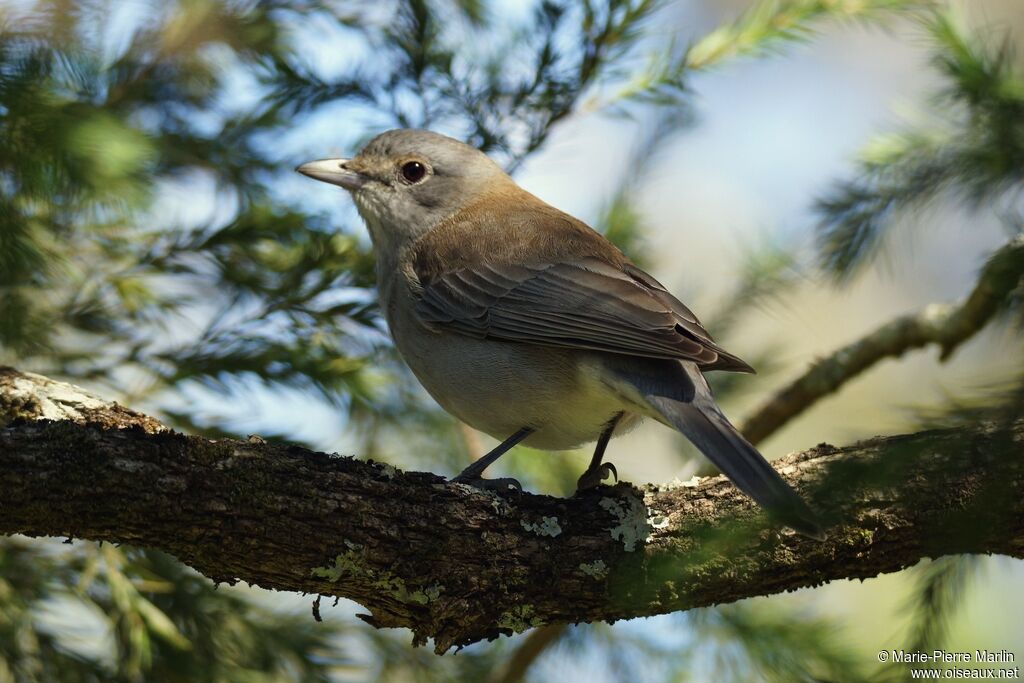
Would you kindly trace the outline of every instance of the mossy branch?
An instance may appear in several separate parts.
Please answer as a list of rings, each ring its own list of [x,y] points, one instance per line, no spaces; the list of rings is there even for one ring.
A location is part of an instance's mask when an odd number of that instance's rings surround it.
[[[410,627],[418,644],[432,637],[437,652],[541,624],[623,619],[665,613],[902,569],[923,558],[955,553],[1000,553],[1024,558],[1024,420],[1001,429],[990,425],[869,440],[843,449],[823,445],[778,461],[781,472],[820,512],[830,527],[830,541],[819,543],[776,528],[727,481],[719,477],[668,486],[602,488],[571,500],[528,494],[505,498],[450,483],[431,473],[402,473],[391,466],[276,444],[186,436],[163,428],[153,419],[94,397],[75,387],[11,369],[1,369],[0,390],[0,533],[72,537],[134,544],[168,551],[215,581],[243,580],[262,587],[346,597],[367,607],[366,620],[377,627]]]

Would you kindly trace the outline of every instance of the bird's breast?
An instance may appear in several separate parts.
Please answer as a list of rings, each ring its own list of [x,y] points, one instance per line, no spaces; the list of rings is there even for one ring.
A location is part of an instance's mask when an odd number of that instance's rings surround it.
[[[525,443],[536,448],[555,450],[572,448],[597,439],[607,422],[624,407],[621,398],[600,381],[590,354],[576,350],[474,338],[455,333],[428,328],[418,321],[413,310],[413,296],[407,288],[395,286],[385,304],[385,312],[396,347],[424,388],[445,410],[472,427],[502,440],[526,425],[537,430]]]

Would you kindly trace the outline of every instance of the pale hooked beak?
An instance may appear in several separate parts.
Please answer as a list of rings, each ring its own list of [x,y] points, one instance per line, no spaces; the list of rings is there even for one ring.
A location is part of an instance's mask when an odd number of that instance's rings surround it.
[[[346,167],[346,163],[351,160],[338,158],[340,159],[327,159],[308,162],[297,167],[296,171],[314,179],[339,186],[350,191],[358,190],[367,182],[368,178]]]

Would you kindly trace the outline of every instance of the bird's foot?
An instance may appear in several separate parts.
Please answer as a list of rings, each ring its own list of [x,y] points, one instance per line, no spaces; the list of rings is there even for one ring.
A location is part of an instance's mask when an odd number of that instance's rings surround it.
[[[484,491],[488,491],[496,493],[506,493],[511,490],[517,493],[522,493],[522,486],[520,482],[514,478],[509,477],[501,478],[485,479],[481,477],[469,478],[464,478],[457,476],[450,479],[451,482],[465,484]]]
[[[609,462],[605,462],[598,465],[597,467],[589,468],[579,477],[577,484],[577,492],[582,492],[596,487],[603,484],[604,481],[611,478],[616,482],[618,481],[617,471],[614,465]]]

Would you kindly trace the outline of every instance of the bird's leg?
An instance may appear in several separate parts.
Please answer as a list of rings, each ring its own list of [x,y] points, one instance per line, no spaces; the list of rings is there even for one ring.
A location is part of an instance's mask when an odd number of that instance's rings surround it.
[[[479,458],[450,480],[454,482],[464,483],[483,488],[490,488],[504,490],[510,487],[521,489],[521,485],[515,479],[507,478],[488,480],[482,480],[482,472],[497,459],[536,430],[530,427],[523,427],[502,442],[488,453]]]
[[[617,481],[617,471],[612,463],[602,463],[604,452],[618,423],[623,416],[623,412],[619,412],[609,420],[599,438],[590,464],[586,471],[579,478],[577,484],[577,491],[583,491],[596,487],[611,476]]]

